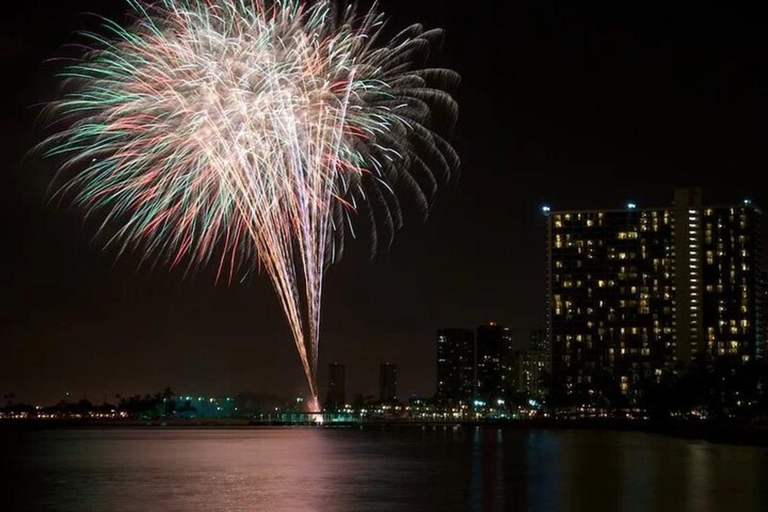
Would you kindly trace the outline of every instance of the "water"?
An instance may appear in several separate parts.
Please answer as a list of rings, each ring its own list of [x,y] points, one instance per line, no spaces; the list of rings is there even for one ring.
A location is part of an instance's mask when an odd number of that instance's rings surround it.
[[[38,432],[0,432],[0,468],[3,472],[0,500],[1,511],[139,511],[143,512],[294,511],[516,511],[650,511],[655,512],[768,511],[768,449],[722,445],[628,432],[554,431],[524,431],[489,428],[404,428],[356,430],[308,428],[171,430],[152,429],[65,430]]]

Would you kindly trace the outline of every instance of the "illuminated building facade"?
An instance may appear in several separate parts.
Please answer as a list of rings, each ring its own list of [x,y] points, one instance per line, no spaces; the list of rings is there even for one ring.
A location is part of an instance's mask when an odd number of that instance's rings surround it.
[[[702,244],[701,259],[701,332],[692,349],[711,357],[729,356],[744,362],[761,358],[763,354],[763,295],[760,250],[760,211],[748,204],[736,206],[717,208],[702,208],[701,213]]]
[[[476,383],[475,396],[477,400],[490,406],[503,404],[512,390],[513,380],[513,340],[511,328],[491,322],[480,326],[476,330]]]
[[[538,372],[531,351],[514,351],[512,358],[512,366],[513,370],[512,381],[512,386],[515,393],[520,397],[531,397],[538,393]]]
[[[748,202],[731,206],[702,206],[700,192],[695,189],[677,189],[673,205],[665,208],[638,208],[633,203],[620,210],[547,211],[548,256],[547,261],[548,338],[552,343],[552,360],[556,389],[562,395],[593,399],[620,394],[632,399],[640,398],[649,383],[657,382],[706,356],[730,356],[744,363],[760,355],[762,345],[759,240],[760,211]]]
[[[768,271],[762,270],[760,273],[760,297],[758,310],[757,312],[759,316],[758,325],[762,328],[760,343],[758,343],[756,358],[758,360],[765,360],[768,355]]]
[[[398,369],[397,365],[389,363],[383,363],[380,367],[379,392],[379,400],[383,403],[393,403],[397,402],[397,377]]]
[[[528,350],[514,352],[513,359],[513,387],[516,394],[529,398],[543,398],[547,393],[548,382],[551,376],[551,345],[544,328],[531,329],[529,336]]]
[[[450,328],[437,331],[437,388],[436,399],[442,404],[469,404],[474,392],[475,370],[475,343],[473,330],[458,328]]]
[[[529,351],[536,353],[542,367],[542,370],[551,374],[551,355],[552,349],[550,341],[545,328],[537,328],[535,329],[531,329],[529,335]]]

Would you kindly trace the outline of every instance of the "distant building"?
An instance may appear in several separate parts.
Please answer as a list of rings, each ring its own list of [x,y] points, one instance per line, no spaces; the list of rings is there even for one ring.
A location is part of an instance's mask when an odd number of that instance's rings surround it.
[[[544,367],[545,363],[541,357],[539,352],[528,350],[514,351],[512,362],[512,387],[516,396],[515,398],[528,400],[534,398],[543,398],[547,393]]]
[[[526,356],[526,368],[528,381],[527,392],[528,396],[541,398],[548,393],[548,385],[551,378],[552,368],[552,355],[551,344],[545,328],[539,328],[530,330],[529,339],[529,347]]]
[[[536,352],[521,350],[513,352],[512,363],[512,378],[511,385],[517,400],[521,399],[542,398],[546,393],[546,389],[544,383],[544,378],[543,363]]]
[[[331,363],[329,366],[329,373],[328,394],[326,404],[326,409],[331,410],[336,410],[343,409],[346,403],[345,386],[345,364]]]
[[[762,327],[761,343],[758,343],[758,348],[756,356],[756,360],[765,360],[768,356],[768,271],[761,271],[760,294],[760,301],[757,310],[758,316],[760,314],[759,323]]]
[[[437,387],[436,398],[440,403],[449,404],[469,404],[473,396],[475,376],[475,361],[474,334],[472,330],[457,328],[440,329],[437,333]]]
[[[397,377],[398,369],[397,365],[388,363],[383,363],[380,367],[379,392],[379,400],[383,403],[392,403],[397,402]]]
[[[544,370],[547,372],[551,372],[551,355],[552,349],[549,337],[545,328],[530,329],[528,350],[539,354],[539,358],[544,361]]]
[[[759,242],[761,211],[749,202],[723,206],[703,206],[698,189],[676,189],[672,207],[638,208],[634,203],[615,210],[546,211],[548,247],[547,270],[548,338],[552,344],[552,366],[558,394],[594,400],[602,396],[623,395],[632,400],[642,397],[648,383],[657,382],[699,360],[727,357],[735,362],[747,362],[760,357],[763,344]]]
[[[493,406],[505,403],[512,390],[512,384],[513,371],[512,364],[513,351],[512,342],[512,332],[510,328],[492,322],[479,326],[476,330],[476,380],[475,399],[489,406]]]

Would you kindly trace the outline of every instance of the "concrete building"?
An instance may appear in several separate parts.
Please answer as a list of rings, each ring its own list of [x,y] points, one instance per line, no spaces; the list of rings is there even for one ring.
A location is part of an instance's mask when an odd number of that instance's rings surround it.
[[[700,191],[693,189],[676,189],[672,206],[640,208],[631,203],[620,209],[566,211],[546,210],[548,243],[547,270],[548,339],[552,344],[552,368],[557,390],[561,395],[589,399],[620,393],[632,399],[640,398],[648,383],[661,381],[667,374],[679,372],[704,358],[727,357],[742,363],[761,357],[763,346],[760,239],[761,211],[749,202],[719,206],[702,204]]]
[[[398,401],[397,390],[397,379],[398,369],[397,365],[389,363],[382,363],[380,367],[379,392],[379,400],[383,403],[394,403]]]
[[[326,405],[326,409],[333,411],[343,409],[346,403],[345,382],[345,364],[331,363],[329,366],[329,374],[328,389]]]
[[[437,331],[437,384],[436,399],[443,404],[469,404],[474,394],[475,368],[475,355],[474,334],[472,330],[459,328],[447,328]]]

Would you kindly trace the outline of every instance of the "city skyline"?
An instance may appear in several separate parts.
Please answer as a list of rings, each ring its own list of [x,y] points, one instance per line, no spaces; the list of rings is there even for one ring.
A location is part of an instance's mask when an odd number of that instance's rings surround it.
[[[768,127],[767,19],[756,2],[586,2],[407,0],[25,0],[5,4],[0,19],[3,107],[0,111],[0,435],[3,510],[218,511],[504,511],[601,512],[768,511],[768,222],[768,191],[761,187]]]
[[[524,373],[527,372],[530,379],[531,371],[520,365],[533,364],[533,361],[541,361],[540,356],[534,357],[532,361],[528,364],[528,350],[531,349],[531,353],[542,350],[540,344],[548,345],[547,350],[552,351],[552,341],[546,339],[546,329],[532,329],[528,338],[531,342],[524,346],[517,342],[509,341],[510,345],[508,351],[510,355],[509,363],[517,366],[506,368],[494,368],[494,378],[514,374],[511,379],[520,379]],[[330,364],[330,373],[326,374],[321,371],[321,375],[327,375],[329,383],[333,381],[333,367],[340,368],[341,396],[340,403],[349,403],[352,397],[378,396],[374,393],[368,393],[372,386],[372,378],[360,389],[347,390],[345,382],[346,364],[335,362]],[[506,326],[500,325],[494,320],[478,325],[476,335],[473,329],[449,328],[442,328],[437,330],[439,339],[441,333],[466,330],[475,342],[476,336],[481,336],[481,331],[488,329],[502,328],[512,336],[517,336],[517,330]],[[542,205],[541,211],[547,219],[558,218],[564,214],[590,213],[597,210],[590,209],[568,210],[553,210],[549,205]],[[615,212],[622,212],[665,211],[666,206],[653,206],[649,205],[639,208],[633,201],[621,208],[609,209],[602,211]],[[409,397],[430,398],[434,396],[439,402],[439,384],[436,384],[433,394],[428,392],[423,394],[412,392],[398,397],[401,403],[406,403]],[[77,390],[66,388],[58,398],[89,398],[88,392],[83,391],[81,396],[77,395]],[[396,373],[398,365],[390,363],[381,363],[381,374],[378,381],[378,394],[380,402],[387,402],[381,398],[383,373],[386,366],[394,367]],[[238,393],[261,392],[271,392],[288,397],[292,395],[273,390],[253,389],[239,389]],[[323,383],[320,387],[324,403],[333,403],[328,387]],[[760,211],[751,199],[744,199],[742,203],[736,204],[751,210]],[[227,394],[216,390],[204,389],[193,385],[192,388],[203,393],[212,393],[216,396],[226,396]],[[509,391],[517,391],[526,387],[526,385],[511,380],[507,385],[511,386]],[[478,393],[475,385],[470,398],[481,398],[482,393]],[[474,367],[473,382],[479,383],[481,379],[477,374],[477,367]],[[698,203],[697,208],[705,210],[712,207]],[[105,403],[113,396],[104,391]],[[531,396],[539,395],[538,388],[542,383],[537,383],[536,390]],[[701,190],[697,190],[699,199],[701,196]],[[301,396],[301,390],[293,395]],[[519,359],[517,353],[521,354],[524,359]],[[759,351],[759,346],[755,346],[755,351]],[[339,406],[331,405],[331,410]],[[102,395],[95,393],[96,398]],[[549,351],[548,359],[552,357]],[[362,370],[367,374],[369,370]],[[539,373],[534,373],[537,377]],[[475,365],[479,364],[475,361]]]
[[[741,29],[742,12],[722,19],[716,7],[697,8],[694,15],[702,24],[690,24],[689,12],[680,6],[662,23],[648,12],[642,23],[583,6],[556,13],[533,2],[494,7],[491,15],[510,20],[510,31],[481,38],[482,28],[467,23],[464,8],[430,1],[407,7],[403,1],[382,4],[396,27],[411,19],[447,29],[444,56],[463,75],[459,143],[464,159],[460,181],[439,198],[426,225],[411,220],[389,251],[381,252],[370,264],[365,239],[353,244],[345,260],[330,269],[320,358],[321,380],[328,361],[347,359],[349,387],[376,395],[377,383],[366,374],[382,361],[396,360],[401,369],[398,386],[406,393],[429,394],[434,388],[434,331],[442,325],[475,325],[493,319],[522,333],[544,322],[544,290],[536,284],[544,277],[542,203],[560,209],[621,206],[631,200],[642,206],[669,203],[672,185],[700,185],[710,203],[731,202],[751,195],[756,204],[765,204],[763,192],[753,190],[748,177],[760,166],[758,114],[766,101],[756,93],[762,71],[751,63],[724,78],[699,66],[699,54],[714,60],[714,70],[728,69],[734,56],[757,56],[749,41],[755,31]],[[35,121],[38,112],[32,107],[55,94],[55,64],[38,64],[59,54],[75,29],[94,28],[95,22],[80,12],[119,13],[124,6],[84,0],[61,5],[57,2],[18,3],[9,7],[7,37],[1,46],[10,71],[12,108],[3,115],[2,149],[7,161],[0,193],[9,228],[2,264],[9,274],[1,297],[6,368],[0,377],[0,389],[31,399],[54,398],[64,391],[95,396],[172,386],[227,394],[250,388],[301,395],[303,377],[264,276],[250,277],[243,286],[214,286],[210,269],[193,280],[176,273],[137,267],[137,256],[118,260],[82,224],[79,211],[47,204],[46,187],[50,169],[23,157],[44,131]],[[717,19],[724,26],[723,41],[711,42],[697,27]],[[501,63],[517,73],[507,84],[487,71]],[[672,76],[662,87],[646,76]],[[724,168],[732,178],[723,185],[716,171]],[[639,41],[662,41],[658,46],[637,43],[629,34],[637,34]],[[574,27],[587,26],[584,38]],[[50,26],[43,34],[32,28]]]

